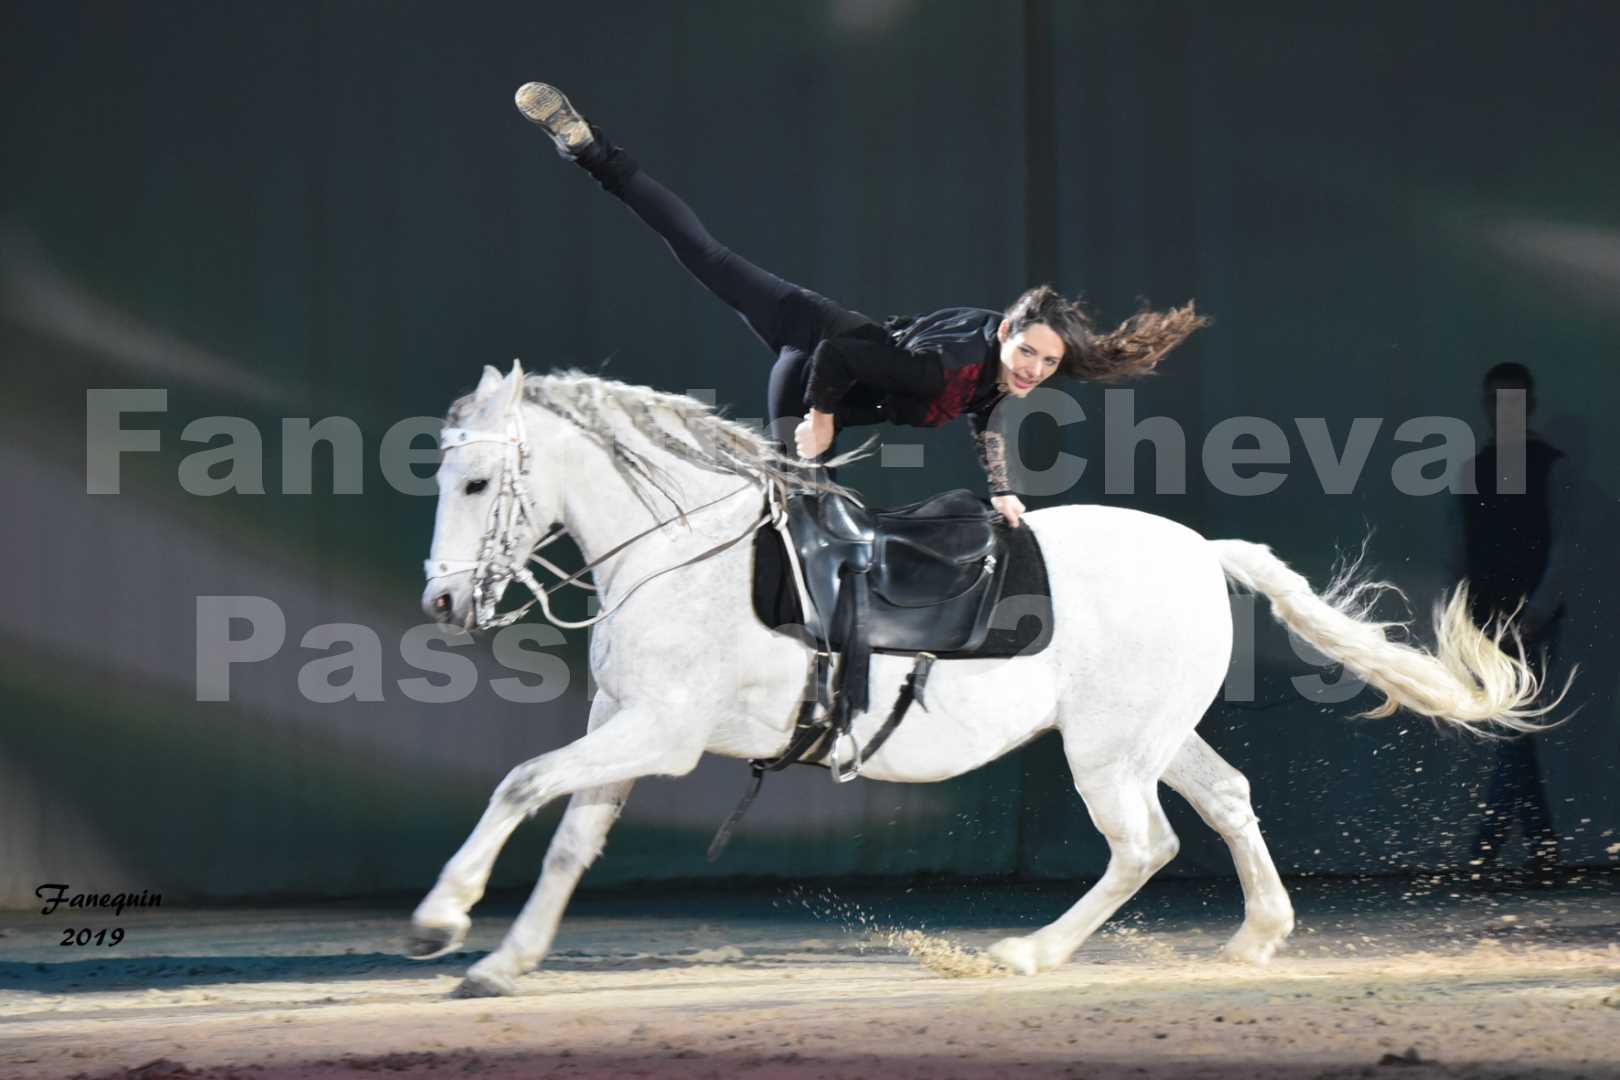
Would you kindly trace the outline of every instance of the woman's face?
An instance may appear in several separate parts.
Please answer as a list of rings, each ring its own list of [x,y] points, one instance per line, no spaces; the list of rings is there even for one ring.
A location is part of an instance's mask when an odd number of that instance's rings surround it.
[[[1058,334],[1045,324],[1032,324],[1015,334],[1010,334],[1010,324],[1004,319],[997,332],[1001,343],[1000,358],[1002,368],[1000,382],[1014,397],[1023,397],[1056,371],[1064,355],[1064,345]]]

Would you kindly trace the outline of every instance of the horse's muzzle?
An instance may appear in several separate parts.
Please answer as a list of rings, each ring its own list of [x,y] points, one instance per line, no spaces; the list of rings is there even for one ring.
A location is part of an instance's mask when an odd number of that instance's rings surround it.
[[[432,583],[424,593],[422,601],[422,609],[428,617],[439,623],[448,624],[455,621],[456,598],[453,591],[438,583]]]

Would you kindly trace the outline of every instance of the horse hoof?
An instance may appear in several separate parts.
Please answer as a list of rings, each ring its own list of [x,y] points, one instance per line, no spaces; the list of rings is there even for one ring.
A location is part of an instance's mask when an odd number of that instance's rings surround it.
[[[1267,964],[1273,957],[1281,943],[1281,939],[1267,938],[1241,930],[1223,947],[1224,956],[1234,961],[1258,966]]]
[[[987,951],[992,958],[1002,965],[1021,975],[1032,975],[1037,973],[1039,969],[1036,954],[1036,945],[1027,938],[1009,937],[992,944]]]
[[[507,977],[473,971],[469,971],[462,981],[453,992],[453,996],[460,998],[482,998],[511,996],[517,992],[516,980]]]
[[[451,925],[430,925],[414,924],[405,946],[405,955],[410,959],[422,961],[435,959],[456,951],[463,945],[470,929],[471,919],[463,915],[459,922]]]

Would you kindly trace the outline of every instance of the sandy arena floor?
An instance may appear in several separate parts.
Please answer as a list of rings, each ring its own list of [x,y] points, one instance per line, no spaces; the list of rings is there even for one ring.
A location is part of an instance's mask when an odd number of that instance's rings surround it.
[[[0,915],[0,1077],[346,1077],[382,1073],[503,1077],[995,1077],[1011,1074],[1080,1077],[1620,1077],[1620,877],[1600,873],[1552,888],[1490,892],[1433,882],[1292,882],[1301,924],[1288,951],[1266,969],[1224,962],[1215,950],[1237,924],[1238,900],[1231,884],[1170,882],[1151,888],[1060,971],[1028,979],[990,972],[973,950],[1051,918],[1075,896],[1075,885],[757,891],[578,898],[553,956],[514,999],[453,999],[459,974],[504,932],[514,904],[484,904],[465,953],[419,965],[396,956],[409,906],[130,911],[119,921],[128,936],[118,948],[61,947],[62,916]],[[922,958],[883,940],[891,929],[922,931]]]

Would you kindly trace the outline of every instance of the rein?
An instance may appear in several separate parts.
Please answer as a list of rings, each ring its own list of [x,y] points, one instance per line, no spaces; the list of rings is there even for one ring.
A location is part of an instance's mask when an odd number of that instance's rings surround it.
[[[574,629],[592,626],[614,613],[641,587],[657,577],[705,560],[729,548],[750,536],[762,525],[772,518],[769,510],[762,511],[741,533],[681,562],[656,571],[637,582],[610,607],[585,620],[571,622],[557,618],[549,607],[549,595],[567,585],[592,589],[596,588],[577,579],[609,558],[667,525],[719,503],[754,486],[747,484],[726,494],[659,522],[623,542],[548,588],[541,586],[524,565],[516,569],[513,576],[528,588],[535,597],[519,608],[497,618],[503,626],[515,621],[538,602],[547,620],[560,628]],[[559,526],[536,547],[542,546],[560,536],[563,530]],[[562,571],[548,563],[542,564],[560,575]]]
[[[423,563],[428,582],[462,573],[473,574],[473,600],[464,629],[494,629],[512,625],[538,603],[547,621],[563,629],[588,628],[614,614],[636,591],[655,578],[713,557],[752,535],[762,525],[777,518],[780,499],[772,498],[764,509],[741,533],[677,564],[660,569],[636,582],[610,607],[583,621],[560,620],[550,609],[549,595],[567,585],[594,591],[597,586],[579,580],[603,562],[664,527],[755,487],[752,482],[700,505],[660,521],[620,543],[571,574],[536,553],[567,531],[558,523],[519,556],[515,533],[523,522],[538,532],[538,515],[528,490],[531,456],[520,415],[514,410],[504,431],[446,428],[440,432],[440,449],[445,452],[479,443],[494,443],[506,450],[492,503],[476,557],[470,559],[430,558]],[[522,583],[533,594],[530,600],[506,614],[496,614],[495,607],[513,579]],[[527,567],[531,560],[563,579],[548,588],[542,585]]]

